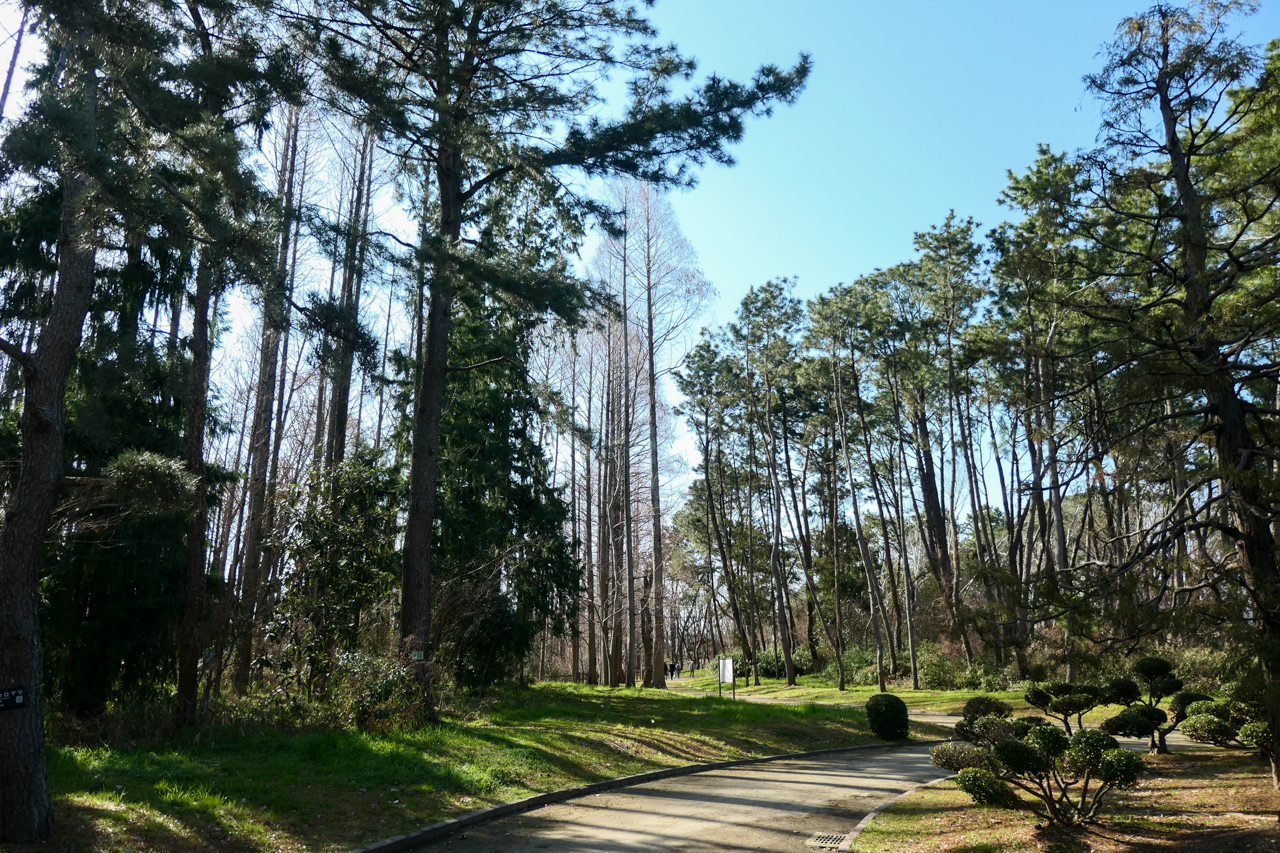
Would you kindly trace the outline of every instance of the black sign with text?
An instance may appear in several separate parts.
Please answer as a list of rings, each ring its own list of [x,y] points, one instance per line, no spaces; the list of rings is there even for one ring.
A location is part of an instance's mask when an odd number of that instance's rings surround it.
[[[20,710],[26,707],[26,694],[27,688],[24,686],[13,686],[9,687],[0,687],[0,711]]]

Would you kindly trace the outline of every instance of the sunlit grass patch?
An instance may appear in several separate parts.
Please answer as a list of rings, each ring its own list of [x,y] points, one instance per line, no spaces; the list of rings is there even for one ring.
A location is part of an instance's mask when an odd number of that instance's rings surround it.
[[[352,730],[288,734],[277,731],[204,730],[181,737],[139,744],[51,745],[48,753],[59,835],[51,844],[15,848],[13,853],[133,851],[342,851],[487,805],[546,791],[665,767],[873,742],[860,709],[817,704],[763,705],[662,691],[549,684],[463,703],[441,725],[410,731],[367,733]]]

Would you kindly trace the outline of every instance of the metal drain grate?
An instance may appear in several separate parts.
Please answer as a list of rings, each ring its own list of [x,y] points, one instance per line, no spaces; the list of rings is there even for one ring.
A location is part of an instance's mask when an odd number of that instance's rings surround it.
[[[844,834],[820,834],[814,836],[805,842],[806,846],[822,849],[838,849],[848,835]]]

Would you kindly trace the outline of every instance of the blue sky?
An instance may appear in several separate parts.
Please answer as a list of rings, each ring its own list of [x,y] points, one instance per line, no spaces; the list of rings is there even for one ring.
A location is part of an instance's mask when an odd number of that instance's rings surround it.
[[[1081,77],[1101,66],[1097,54],[1122,18],[1151,5],[1127,0],[919,0],[891,3],[850,0],[660,0],[650,13],[662,36],[699,60],[700,70],[744,80],[762,63],[789,64],[802,51],[812,54],[815,70],[799,102],[749,126],[743,143],[734,150],[738,166],[705,168],[697,188],[672,197],[682,224],[722,297],[709,323],[727,320],[748,287],[778,276],[799,277],[798,295],[811,296],[839,282],[912,257],[912,234],[942,220],[950,209],[983,222],[983,231],[1008,217],[996,202],[1009,169],[1021,171],[1033,160],[1038,142],[1069,151],[1092,146],[1098,125],[1098,108],[1085,92]],[[1261,44],[1280,36],[1280,1],[1238,22],[1248,42]]]

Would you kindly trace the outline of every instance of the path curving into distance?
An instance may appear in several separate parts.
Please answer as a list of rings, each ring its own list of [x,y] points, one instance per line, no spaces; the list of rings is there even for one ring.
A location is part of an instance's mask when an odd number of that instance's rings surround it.
[[[897,746],[776,760],[753,765],[700,772],[585,796],[473,825],[416,849],[453,853],[532,853],[548,849],[562,853],[640,853],[644,851],[687,851],[691,853],[738,853],[742,851],[815,851],[805,843],[817,835],[844,836],[853,831],[863,817],[918,786],[952,775],[933,766],[929,758],[930,743]],[[912,712],[911,719],[953,725],[957,716]],[[772,703],[795,703],[785,698],[745,695],[738,700]],[[1127,748],[1144,751],[1142,739],[1120,739]],[[1183,747],[1182,738],[1175,733],[1169,743]]]
[[[804,843],[817,834],[846,835],[863,816],[905,791],[948,774],[931,765],[926,744],[791,759],[693,774],[588,796],[472,826],[421,849],[429,851],[528,853],[550,849],[559,853],[638,853],[642,851],[688,851],[692,853],[728,853],[732,851],[814,851]]]

